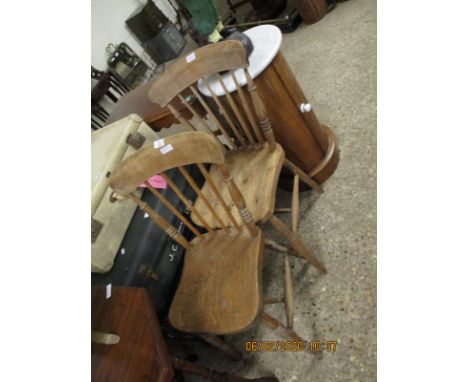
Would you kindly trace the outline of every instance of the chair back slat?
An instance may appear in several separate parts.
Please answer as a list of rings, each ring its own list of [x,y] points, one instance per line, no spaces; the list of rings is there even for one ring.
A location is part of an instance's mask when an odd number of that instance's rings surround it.
[[[148,145],[143,147],[123,161],[113,173],[109,180],[110,187],[119,194],[125,196],[154,175],[159,174],[169,169],[196,163],[224,163],[224,154],[218,141],[207,133],[197,132],[185,132],[187,133],[178,134],[167,137],[154,142],[154,145]]]
[[[195,215],[197,219],[201,222],[204,228],[211,234],[215,233],[214,232],[213,228],[209,225],[203,217],[190,200],[187,199],[187,198],[172,180],[166,174],[162,173],[161,175],[165,180],[169,186],[184,204],[189,211]]]
[[[203,164],[197,164],[198,167],[205,179],[209,186],[220,202],[228,217],[231,222],[236,228],[240,229],[240,226],[232,214],[231,210],[227,204],[222,196],[220,191],[213,180]]]
[[[236,87],[237,94],[238,94],[245,113],[254,132],[257,142],[261,143],[265,141],[259,129],[257,122],[249,105],[245,97],[244,91],[241,86],[240,86],[234,71],[230,71],[231,76]]]
[[[220,225],[223,229],[226,229],[227,227],[222,220],[214,207],[209,201],[195,182],[194,180],[184,167],[180,166],[182,167],[178,167],[179,172],[180,172],[190,185],[192,188],[196,193],[203,201],[206,205],[215,220],[217,220]]]
[[[276,148],[275,138],[264,105],[253,80],[247,69],[248,63],[244,46],[238,41],[224,41],[197,49],[187,56],[179,58],[169,67],[163,75],[152,82],[148,95],[149,99],[163,107],[169,104],[170,100],[185,98],[182,92],[190,90],[205,112],[215,123],[224,138],[224,142],[229,148],[234,149],[267,141],[271,150]],[[178,120],[189,130],[196,128],[181,116],[173,107],[169,107]],[[207,124],[199,114],[195,112],[196,108],[183,100],[187,108],[203,125],[205,129]],[[246,84],[247,95],[241,84]],[[230,94],[232,90],[237,90],[237,94]],[[201,95],[197,88],[201,89]]]
[[[158,190],[151,186],[150,182],[145,182],[146,185],[150,192],[158,198],[166,208],[167,208],[181,221],[190,229],[190,231],[198,237],[201,237],[202,235],[196,227],[194,227],[192,223],[181,213],[172,205],[170,201],[165,198]]]
[[[197,90],[192,86],[190,86],[190,89],[202,106],[207,113],[216,123],[218,129],[220,130],[228,145],[235,149],[237,146],[233,139],[227,132],[223,126],[223,125],[216,116],[211,109],[206,103]]]
[[[160,215],[150,207],[149,207],[147,203],[141,200],[138,196],[133,193],[129,193],[131,198],[142,210],[146,212],[152,221],[165,231],[168,236],[179,244],[186,249],[190,249],[191,245],[180,233],[180,232],[163,217]]]
[[[244,135],[247,139],[250,144],[254,144],[255,143],[251,134],[243,117],[240,112],[238,107],[231,94],[228,90],[225,84],[223,79],[219,73],[216,73],[216,78],[219,82],[224,92],[230,106],[237,120],[242,128]]]
[[[219,109],[223,117],[226,121],[229,127],[234,134],[241,146],[245,146],[245,140],[243,136],[239,133],[238,129],[235,125],[231,118],[230,114],[218,97],[214,92],[209,82],[205,77],[201,81],[203,85],[207,88],[212,98],[215,102]]]

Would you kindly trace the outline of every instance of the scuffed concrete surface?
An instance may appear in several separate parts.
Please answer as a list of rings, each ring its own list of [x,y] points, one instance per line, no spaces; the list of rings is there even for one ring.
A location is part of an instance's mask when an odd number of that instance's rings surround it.
[[[320,120],[334,130],[341,153],[341,160],[335,173],[324,185],[325,192],[321,196],[311,191],[301,193],[300,237],[325,264],[329,273],[323,276],[299,259],[292,258],[295,287],[295,330],[305,339],[338,340],[336,353],[325,353],[321,360],[306,353],[244,353],[244,361],[236,362],[230,361],[205,344],[191,341],[181,345],[172,341],[168,344],[174,352],[184,353],[197,352],[200,364],[252,378],[274,374],[282,381],[353,382],[376,381],[376,0],[351,0],[337,5],[336,9],[315,25],[302,24],[293,34],[285,34],[282,50]],[[264,296],[281,296],[283,285],[283,264],[281,255],[265,249],[264,260]],[[224,338],[236,349],[243,351],[246,339],[281,340],[274,333],[259,324],[248,332]],[[268,305],[266,311],[285,322],[284,304]],[[276,205],[287,206],[291,195],[284,191],[279,191]],[[196,377],[186,375],[185,381],[201,381]],[[266,233],[274,238],[278,237],[270,228]],[[290,215],[282,215],[281,219],[288,219]]]

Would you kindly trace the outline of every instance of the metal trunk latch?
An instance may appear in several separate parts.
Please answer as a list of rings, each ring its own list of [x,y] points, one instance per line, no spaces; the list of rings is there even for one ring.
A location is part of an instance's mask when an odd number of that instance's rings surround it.
[[[128,135],[126,141],[130,146],[137,150],[137,149],[141,148],[143,144],[145,141],[145,137],[141,134],[137,132]]]

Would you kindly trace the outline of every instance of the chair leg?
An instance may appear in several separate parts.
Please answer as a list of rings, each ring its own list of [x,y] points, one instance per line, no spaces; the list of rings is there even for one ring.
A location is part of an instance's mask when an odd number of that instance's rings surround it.
[[[272,225],[279,233],[285,237],[292,248],[305,258],[321,272],[323,273],[327,273],[326,269],[314,255],[307,249],[299,238],[297,234],[291,231],[280,219],[273,215],[269,221]]]
[[[291,270],[289,259],[289,255],[286,253],[284,256],[284,262],[285,282],[284,286],[285,296],[284,296],[286,312],[287,322],[287,327],[291,329],[293,328],[293,321],[294,323],[293,314],[294,299],[293,294],[293,286]]]
[[[200,338],[204,341],[222,351],[229,358],[235,361],[240,361],[242,358],[242,353],[239,352],[235,350],[230,346],[223,341],[217,336],[209,334],[198,334],[197,336]]]
[[[294,178],[293,189],[291,205],[291,223],[292,231],[297,234],[299,226],[299,176],[295,173]]]
[[[177,357],[172,356],[172,361],[174,368],[183,372],[199,376],[208,380],[215,382],[241,382],[245,381],[266,382],[280,382],[276,377],[266,377],[251,379],[247,379],[234,375],[227,373],[221,373],[214,370],[205,368],[198,365]]]
[[[283,164],[283,166],[287,168],[295,174],[299,176],[300,180],[316,191],[320,193],[323,193],[323,188],[318,183],[308,176],[305,172],[295,165],[292,162],[285,158]]]
[[[269,328],[281,337],[287,340],[301,341],[305,342],[297,333],[290,329],[285,326],[279,321],[265,312],[262,312],[261,317],[263,324]]]
[[[287,327],[293,329],[293,308],[294,302],[293,287],[290,262],[288,253],[285,253],[284,258],[284,274],[285,282],[284,286],[285,294],[285,303],[287,322]],[[295,173],[294,178],[293,193],[291,207],[292,233],[297,234],[299,222],[299,176]]]
[[[277,251],[281,253],[287,253],[290,255],[300,259],[304,260],[304,257],[294,251],[294,249],[281,243],[279,243],[271,239],[267,238],[266,238],[264,243],[266,247],[267,247],[275,251]]]

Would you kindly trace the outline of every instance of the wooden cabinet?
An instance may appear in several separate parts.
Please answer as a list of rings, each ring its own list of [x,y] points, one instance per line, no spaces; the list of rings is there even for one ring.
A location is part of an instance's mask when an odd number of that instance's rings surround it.
[[[106,298],[109,294],[104,286],[92,287],[92,330],[102,333],[111,333],[119,336],[119,343],[111,345],[93,342],[91,348],[92,381],[98,382],[107,381],[117,382],[132,381],[150,381],[167,382],[172,381],[174,373],[170,357],[165,345],[151,302],[147,293],[144,289],[136,288],[113,288],[110,297]]]
[[[278,52],[274,59],[262,73],[254,79],[266,108],[276,140],[281,144],[285,151],[286,157],[321,184],[332,175],[338,165],[339,157],[335,136],[331,129],[319,122],[313,111],[301,111],[301,105],[306,105],[308,101],[282,53]]]

